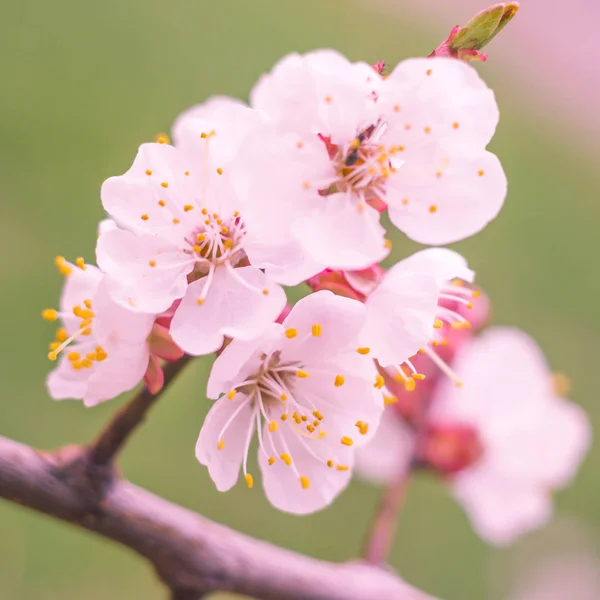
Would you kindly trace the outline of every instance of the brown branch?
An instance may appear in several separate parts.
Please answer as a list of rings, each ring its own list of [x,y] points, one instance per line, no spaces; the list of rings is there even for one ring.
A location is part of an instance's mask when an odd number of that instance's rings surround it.
[[[172,591],[172,598],[200,598],[209,591],[222,590],[235,592],[266,600],[372,600],[376,598],[395,600],[427,600],[426,596],[410,587],[388,570],[358,562],[337,564],[315,560],[246,536],[219,525],[119,478],[111,470],[102,488],[102,497],[99,502],[87,494],[90,472],[86,448],[68,447],[56,452],[42,452],[25,445],[0,437],[0,497],[23,505],[86,529],[126,546],[149,560],[162,580]]]
[[[154,395],[145,387],[127,404],[116,413],[110,422],[89,447],[89,458],[91,465],[101,466],[110,464],[123,446],[132,432],[142,423],[147,412],[161,396],[173,380],[190,360],[190,356],[185,355],[178,360],[166,364],[164,368],[164,384],[160,392]]]
[[[410,472],[391,482],[384,488],[379,505],[375,513],[369,535],[364,548],[363,555],[366,561],[374,565],[381,565],[386,563],[394,541],[399,513],[405,497],[410,481]]]

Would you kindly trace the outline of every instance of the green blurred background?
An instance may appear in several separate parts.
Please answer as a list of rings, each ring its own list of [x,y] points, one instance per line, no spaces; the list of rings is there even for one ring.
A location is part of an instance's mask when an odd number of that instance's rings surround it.
[[[354,59],[395,63],[404,57],[426,55],[444,38],[454,21],[442,29],[403,18],[402,1],[376,12],[370,4],[341,1],[223,0],[123,0],[2,3],[2,45],[3,90],[0,96],[0,253],[2,330],[0,434],[44,448],[88,440],[122,401],[87,410],[78,402],[53,403],[46,395],[43,381],[50,367],[45,354],[54,329],[38,317],[42,308],[56,305],[62,282],[52,263],[56,254],[93,260],[96,226],[102,214],[98,191],[104,178],[126,171],[140,143],[167,129],[180,111],[217,93],[246,98],[255,78],[286,52],[332,46]],[[521,325],[542,343],[553,366],[569,374],[574,382],[574,398],[589,411],[594,422],[600,418],[597,389],[600,284],[593,242],[597,241],[599,169],[578,139],[560,134],[560,126],[537,119],[535,104],[522,105],[521,97],[535,98],[534,89],[523,89],[511,75],[494,65],[494,45],[489,63],[478,67],[497,92],[503,118],[491,149],[500,155],[509,179],[509,196],[501,216],[480,235],[457,246],[469,259],[494,301],[495,322]],[[268,505],[259,486],[250,491],[241,485],[227,495],[218,493],[192,451],[208,402],[202,394],[209,361],[196,361],[160,403],[122,457],[122,470],[134,482],[238,530],[302,552],[335,561],[357,556],[378,492],[357,481],[330,509],[303,519],[277,512]],[[166,595],[143,561],[118,546],[4,502],[0,506],[0,596],[1,600],[160,599]],[[490,569],[519,549],[493,550],[475,536],[458,506],[436,481],[422,479],[411,489],[391,561],[409,582],[447,600],[503,599]],[[600,527],[599,451],[594,448],[572,487],[557,496],[558,513],[576,515],[592,533]],[[412,250],[413,245],[398,237],[393,249],[397,258]]]

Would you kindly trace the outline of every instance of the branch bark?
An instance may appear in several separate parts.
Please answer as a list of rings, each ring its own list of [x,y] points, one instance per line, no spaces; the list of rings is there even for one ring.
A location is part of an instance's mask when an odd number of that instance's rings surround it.
[[[42,452],[25,445],[0,437],[0,497],[81,527],[126,546],[147,559],[167,586],[172,590],[173,598],[198,598],[213,590],[232,591],[265,600],[371,600],[376,597],[397,600],[428,600],[427,596],[413,589],[388,570],[360,562],[337,564],[312,559],[246,536],[210,521],[191,511],[167,501],[116,476],[113,470],[105,472],[99,498],[88,494],[90,470],[87,448],[68,447],[55,452]]]
[[[110,422],[89,447],[89,458],[91,465],[99,466],[110,465],[131,434],[143,421],[147,412],[156,402],[192,357],[185,355],[181,358],[166,364],[163,369],[164,375],[164,383],[162,389],[154,396],[145,385],[134,398],[118,411]]]

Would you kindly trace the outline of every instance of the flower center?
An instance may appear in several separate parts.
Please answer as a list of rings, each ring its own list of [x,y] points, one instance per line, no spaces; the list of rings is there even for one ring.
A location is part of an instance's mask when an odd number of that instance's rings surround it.
[[[195,227],[185,239],[184,252],[194,257],[196,264],[193,272],[199,276],[204,276],[213,268],[223,264],[227,264],[235,267],[245,259],[245,254],[242,248],[242,243],[246,233],[246,229],[237,211],[227,217],[222,218],[216,213],[211,214],[204,207],[201,211],[202,215],[202,222]]]
[[[395,148],[387,150],[379,141],[388,126],[384,121],[380,120],[358,132],[356,137],[347,144],[337,146],[329,144],[328,148],[337,176],[336,180],[327,188],[320,190],[321,195],[327,195],[338,192],[355,194],[359,200],[359,208],[363,203],[374,204],[379,204],[385,195],[385,183],[390,174],[395,170],[392,164],[393,155],[399,150]]]

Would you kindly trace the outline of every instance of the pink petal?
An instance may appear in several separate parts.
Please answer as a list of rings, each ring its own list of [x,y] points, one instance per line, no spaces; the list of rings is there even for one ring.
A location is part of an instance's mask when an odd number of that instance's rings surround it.
[[[46,384],[49,395],[55,400],[72,399],[82,399],[85,394],[91,373],[90,369],[83,369],[77,370],[73,369],[71,363],[64,354],[58,365],[47,377]],[[74,349],[79,349],[76,345]]]
[[[426,127],[432,128],[428,134],[441,138],[447,138],[455,145],[469,144],[482,150],[492,138],[499,118],[499,111],[493,94],[474,68],[458,60],[442,58],[418,58],[404,61],[398,64],[380,86],[378,94],[378,107],[390,128],[406,130],[407,138],[396,143],[407,147],[418,136],[425,132]]]
[[[299,439],[299,435],[290,427],[280,427],[276,434],[271,434],[265,425],[263,439],[273,435],[275,447],[278,451],[283,447],[282,439],[284,440],[294,465],[289,467],[277,456],[274,464],[269,465],[267,456],[259,451],[259,462],[263,479],[263,485],[268,499],[277,509],[296,514],[306,514],[320,510],[329,505],[350,482],[353,456],[351,452],[346,452],[342,464],[350,468],[343,471],[328,467],[325,459],[317,460]],[[308,487],[304,490],[299,477],[307,477]],[[317,446],[323,441],[307,440]]]
[[[196,457],[200,463],[208,467],[209,473],[219,491],[227,491],[236,483],[244,455],[245,444],[250,428],[254,429],[253,411],[247,397],[239,392],[232,401],[224,398],[215,402],[204,420],[196,446]],[[227,421],[233,417],[222,438],[220,435]],[[225,443],[219,451],[219,443],[222,439]],[[236,410],[241,411],[234,417]]]
[[[114,299],[125,307],[143,312],[156,313],[168,309],[175,300],[183,296],[187,287],[187,276],[194,268],[194,261],[178,247],[158,237],[149,235],[135,235],[125,230],[115,230],[102,235],[98,240],[96,251],[99,267],[107,274],[110,293]]]
[[[122,344],[114,348],[106,347],[108,358],[92,367],[87,389],[83,399],[85,406],[93,406],[110,399],[114,398],[136,386],[143,378],[148,367],[149,355],[147,344],[143,343],[138,345],[128,345]]]
[[[297,302],[283,324],[284,328],[297,331],[296,337],[286,339],[282,356],[287,360],[308,360],[317,361],[321,358],[328,358],[343,353],[349,349],[355,350],[361,345],[359,336],[365,321],[365,309],[361,302],[338,296],[327,290],[322,290],[309,295]],[[312,335],[313,325],[320,326],[319,336]]]
[[[224,169],[235,156],[242,141],[254,128],[265,121],[265,117],[261,112],[250,109],[244,103],[237,99],[224,96],[213,96],[203,103],[186,110],[175,121],[172,132],[175,145],[193,159],[194,164],[202,164],[206,152],[211,164]],[[210,138],[202,138],[200,134],[215,132]]]
[[[390,188],[386,199],[390,218],[395,226],[416,242],[439,245],[455,242],[475,234],[496,217],[503,204],[507,188],[506,177],[496,156],[483,150],[469,151],[461,147],[458,151],[448,150],[444,155],[444,149],[429,157],[425,164],[419,161],[408,162],[398,169],[389,183]]]
[[[405,271],[422,272],[431,272],[435,277],[437,283],[440,287],[455,278],[459,278],[470,283],[474,282],[475,275],[473,271],[468,268],[468,264],[465,258],[455,251],[445,248],[429,248],[415,253],[397,263],[388,272],[398,269]]]
[[[323,200],[320,208],[302,218],[298,218],[292,227],[293,234],[299,239],[305,250],[315,262],[336,269],[356,270],[365,268],[384,259],[390,253],[385,243],[385,230],[379,223],[379,214],[369,206],[357,207],[351,198],[345,194],[338,193],[329,196]]]
[[[60,305],[60,309],[64,314],[61,319],[69,334],[75,333],[79,328],[81,321],[79,318],[75,317],[72,311],[75,306],[85,307],[84,301],[93,299],[103,276],[102,272],[96,267],[92,265],[86,265],[84,271],[72,264],[71,272],[67,277],[61,293]]]
[[[206,298],[201,305],[197,302],[207,281],[206,277],[198,280],[190,285],[172,321],[171,332],[174,341],[187,352],[194,355],[204,355],[218,350],[223,343],[225,337],[248,339],[258,335],[274,322],[285,305],[286,299],[284,291],[259,270],[253,267],[244,267],[231,270],[223,266],[216,269]]]
[[[415,441],[414,435],[392,407],[384,409],[376,436],[367,444],[356,449],[356,472],[361,478],[374,483],[383,484],[408,472],[413,456]]]
[[[496,545],[508,545],[524,533],[539,527],[549,520],[553,511],[549,495],[546,491],[533,486],[528,482],[521,482],[496,473],[483,462],[459,475],[452,482],[453,493],[463,505],[475,529],[483,538]]]
[[[415,354],[431,340],[435,316],[437,313],[438,287],[434,277],[428,273],[408,272],[401,270],[395,270],[388,273],[381,284],[366,300],[367,319],[364,332],[366,345],[372,348],[373,356],[384,366],[401,364]]]

